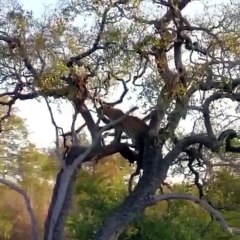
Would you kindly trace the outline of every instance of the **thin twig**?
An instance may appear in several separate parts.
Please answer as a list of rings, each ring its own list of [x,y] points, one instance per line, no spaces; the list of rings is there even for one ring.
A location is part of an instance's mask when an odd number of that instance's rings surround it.
[[[56,141],[56,148],[57,156],[58,156],[61,161],[62,159],[62,155],[60,149],[59,136],[58,129],[59,131],[60,127],[59,128],[54,118],[54,116],[50,105],[46,97],[44,97],[44,99],[48,108],[50,114],[51,120],[52,123],[55,129]]]

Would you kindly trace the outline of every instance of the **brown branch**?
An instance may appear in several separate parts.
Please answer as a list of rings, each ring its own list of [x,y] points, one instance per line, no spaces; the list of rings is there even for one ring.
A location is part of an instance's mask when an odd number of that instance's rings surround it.
[[[106,105],[110,105],[113,106],[119,104],[123,102],[124,98],[128,92],[128,89],[127,84],[130,80],[130,78],[127,80],[125,80],[117,76],[112,74],[112,75],[116,80],[121,82],[123,87],[123,91],[120,96],[119,99],[113,102],[104,102]],[[104,101],[100,101],[102,102]]]
[[[83,105],[79,110],[79,112],[84,120],[91,135],[91,136],[93,140],[96,136],[98,130],[98,126],[95,123],[91,114],[89,110],[85,104],[83,104]]]
[[[6,34],[7,35],[0,35],[0,42],[1,40],[6,42],[11,50],[17,48],[18,46],[20,57],[21,57],[23,62],[24,62],[25,66],[33,76],[35,79],[38,75],[36,69],[34,68],[29,59],[27,55],[25,47],[18,38],[14,37],[11,37]]]
[[[85,52],[78,55],[74,57],[71,57],[67,64],[67,66],[71,67],[73,64],[73,63],[77,62],[82,59],[90,55],[96,51],[96,50],[101,49],[103,48],[99,46],[99,44],[104,28],[106,24],[107,19],[107,15],[111,7],[109,7],[104,10],[101,22],[99,31],[97,36],[91,48]]]
[[[98,143],[102,133],[108,129],[121,121],[130,113],[137,108],[133,108],[127,112],[124,116],[116,120],[111,122],[103,127],[101,130],[96,133],[91,146],[82,149],[81,155],[80,153],[74,160],[75,154],[74,150],[73,152],[69,151],[69,154],[72,154],[72,164],[67,164],[70,162],[66,160],[66,164],[62,168],[57,177],[57,181],[55,186],[51,204],[50,205],[48,216],[45,225],[45,240],[49,240],[58,239],[62,237],[61,235],[63,231],[63,224],[66,218],[66,213],[69,207],[68,203],[71,199],[73,194],[72,189],[74,185],[75,181],[76,172],[78,168],[85,160],[89,158],[96,147]],[[78,148],[78,145],[73,147]],[[60,231],[60,233],[57,232]]]
[[[75,130],[76,133],[80,133],[83,128],[86,127],[86,123],[83,124]],[[69,132],[63,133],[62,132],[61,136],[65,137],[73,135],[72,134],[70,130]]]
[[[211,122],[210,117],[210,112],[209,107],[211,103],[219,99],[228,98],[234,101],[236,101],[240,102],[240,94],[227,93],[217,92],[219,93],[215,93],[206,99],[203,105],[203,109],[202,110],[204,119],[204,123],[208,134],[210,138],[216,139],[216,138],[213,131]]]
[[[46,97],[44,97],[48,110],[50,115],[51,121],[55,129],[56,145],[56,152],[59,159],[60,160],[62,160],[62,157],[60,149],[59,136],[59,130],[62,130],[57,124],[54,117],[51,106]]]

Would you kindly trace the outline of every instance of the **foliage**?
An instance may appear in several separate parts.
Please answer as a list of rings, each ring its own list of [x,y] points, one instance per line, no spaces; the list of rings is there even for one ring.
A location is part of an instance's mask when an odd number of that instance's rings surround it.
[[[68,226],[70,235],[76,238],[89,239],[97,228],[114,210],[118,206],[119,202],[123,200],[126,195],[127,187],[124,178],[125,174],[129,173],[129,169],[124,160],[118,157],[102,159],[96,166],[93,166],[81,173],[78,178],[76,190],[75,202],[70,219],[68,221]]]
[[[205,227],[210,220],[205,212],[191,203],[172,202],[170,211],[163,202],[147,210],[148,200],[154,198],[156,191],[169,175],[173,177],[180,175],[186,183],[174,188],[177,193],[186,192],[211,200],[216,206],[225,208],[223,214],[231,225],[238,226],[238,209],[239,201],[238,186],[240,142],[239,127],[240,86],[239,51],[239,25],[240,5],[239,1],[224,2],[213,6],[201,1],[202,8],[200,17],[189,17],[199,4],[191,0],[175,1],[127,1],[63,0],[53,9],[48,8],[40,19],[35,18],[32,12],[24,9],[17,1],[0,0],[1,7],[0,20],[0,104],[1,108],[0,113],[0,152],[3,160],[0,164],[1,177],[10,178],[28,191],[42,223],[41,211],[45,213],[48,206],[52,180],[58,175],[51,201],[53,208],[47,215],[45,234],[53,236],[53,240],[62,238],[67,211],[72,197],[71,191],[78,171],[80,175],[75,196],[75,210],[68,221],[68,229],[71,237],[91,238],[97,230],[96,239],[146,239],[162,238],[171,239],[195,239],[226,238],[215,224],[211,224],[207,232]],[[14,107],[16,101],[34,100],[45,101],[49,110],[52,124],[55,129],[56,147],[51,153],[40,151],[27,140],[27,132],[22,119],[15,116]],[[141,114],[146,109],[142,119],[126,115],[124,120],[114,125],[101,111],[104,104],[110,108],[121,107],[116,105],[121,104],[129,109],[133,105],[139,107]],[[133,193],[127,196],[126,189],[126,176],[130,174],[126,166],[111,158],[105,162],[107,156],[119,153],[130,163],[136,162],[142,174]],[[66,128],[59,123],[54,112],[55,105],[48,102],[61,103],[62,98],[72,105],[71,121]],[[81,172],[82,163],[104,161],[91,176],[89,165]],[[2,232],[8,237],[13,236],[15,223],[6,224]],[[112,214],[112,227],[102,224]],[[11,214],[2,214],[3,222],[11,218]],[[145,129],[138,127],[138,121],[144,122]],[[133,132],[135,138],[132,142],[128,141]],[[19,217],[22,209],[18,210],[13,210]],[[65,114],[65,110],[59,103],[59,109]],[[123,228],[128,225],[128,229],[122,234]],[[193,211],[196,216],[190,218]],[[160,225],[161,232],[156,231]],[[125,134],[118,134],[121,130]],[[121,207],[117,208],[121,201]]]
[[[49,205],[52,188],[51,183],[58,167],[56,160],[49,154],[38,149],[28,141],[28,133],[23,119],[14,114],[3,123],[2,127],[3,131],[1,135],[0,146],[0,150],[2,155],[1,162],[1,178],[4,178],[13,180],[26,189],[30,197],[40,224],[41,231],[43,231],[43,225]],[[0,187],[1,198],[0,205],[0,239],[17,239],[31,239],[31,231],[29,227],[29,218],[23,198],[16,192],[2,185]]]
[[[122,180],[122,173],[117,170],[122,164],[109,158],[108,161],[105,160],[97,165],[91,167],[86,171],[81,173],[77,181],[76,200],[72,210],[71,216],[68,221],[68,236],[73,239],[92,239],[93,234],[102,223],[114,210],[126,195],[126,185]],[[155,206],[146,209],[144,214],[139,213],[125,232],[121,235],[119,239],[124,240],[144,239],[153,240],[162,238],[171,240],[213,239],[233,239],[233,237],[224,233],[216,221],[211,220],[211,216],[199,206],[191,202],[177,201],[160,203]],[[233,184],[237,186],[240,180],[224,169],[220,170],[207,193],[212,196],[216,196],[211,198],[216,204],[223,199],[228,200],[222,194],[229,192],[229,181]],[[240,222],[235,220],[239,219],[240,210],[236,210],[234,215],[231,210],[225,210],[224,215],[229,217],[230,223],[235,226],[240,226]],[[173,185],[174,191],[187,191],[187,187],[182,184]],[[231,187],[232,196],[239,198],[239,188]],[[230,203],[240,206],[240,200],[238,199],[235,201],[229,200]],[[105,174],[110,169],[115,174]],[[190,189],[190,192],[194,193],[194,189]],[[108,167],[110,163],[112,168]],[[236,218],[232,218],[235,214]],[[217,186],[221,186],[219,189]]]
[[[19,153],[28,147],[29,143],[28,139],[27,138],[27,130],[22,119],[15,115],[12,116],[12,117],[5,120],[3,125],[1,126],[2,130],[0,142],[0,151],[1,155],[0,170],[2,176],[9,176],[14,177],[18,174],[19,166],[18,161]],[[1,115],[4,116],[4,113],[5,109],[1,107]]]

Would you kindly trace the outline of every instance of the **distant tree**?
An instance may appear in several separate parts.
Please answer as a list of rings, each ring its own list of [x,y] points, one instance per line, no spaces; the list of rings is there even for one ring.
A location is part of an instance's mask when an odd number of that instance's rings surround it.
[[[28,133],[23,119],[15,115],[17,114],[15,110],[11,112],[11,116],[1,123],[2,131],[0,143],[1,159],[0,178],[0,182],[11,188],[0,185],[1,198],[0,211],[0,239],[31,239],[31,229],[29,226],[29,214],[39,223],[36,227],[42,230],[44,221],[46,217],[51,195],[53,178],[57,171],[59,164],[54,157],[47,152],[44,152],[38,149],[28,141]],[[4,109],[1,107],[0,112],[4,115]],[[25,205],[25,204],[27,204],[27,210]]]
[[[2,177],[12,177],[17,179],[20,173],[20,164],[18,160],[20,152],[29,147],[30,142],[28,140],[28,135],[27,130],[22,119],[16,115],[16,111],[12,111],[12,118],[7,118],[2,122],[1,127],[0,151],[1,155],[0,168],[0,173]],[[6,109],[1,106],[0,111],[1,116],[4,116]]]

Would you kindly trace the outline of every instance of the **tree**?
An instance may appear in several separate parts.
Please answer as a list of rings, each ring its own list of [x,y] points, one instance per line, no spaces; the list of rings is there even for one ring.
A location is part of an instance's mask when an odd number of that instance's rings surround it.
[[[1,33],[0,40],[2,46],[0,63],[1,69],[1,97],[8,98],[0,103],[8,108],[2,120],[10,116],[12,107],[17,100],[41,99],[46,102],[56,131],[56,152],[62,164],[58,173],[46,222],[44,240],[63,239],[64,227],[74,190],[75,179],[83,164],[92,160],[96,161],[118,152],[130,163],[137,162],[137,168],[130,179],[144,171],[133,191],[124,200],[117,210],[102,226],[95,235],[95,239],[116,239],[130,223],[136,213],[142,212],[145,208],[160,201],[179,199],[192,201],[204,207],[211,215],[217,219],[226,231],[231,230],[221,214],[212,203],[205,199],[204,186],[210,181],[216,166],[225,165],[239,170],[239,128],[237,112],[239,111],[239,49],[238,45],[239,19],[239,3],[221,4],[215,6],[213,15],[213,7],[204,8],[200,17],[193,20],[182,14],[186,8],[193,9],[197,3],[190,0],[174,1],[118,1],[65,1],[41,20],[35,20],[30,11],[26,11],[19,5],[2,1]],[[167,175],[175,172],[190,176],[190,181],[194,181],[200,196],[195,196],[178,193],[155,195],[157,189],[163,185]],[[74,113],[69,132],[64,132],[55,119],[52,109],[53,103],[63,99],[72,103]],[[130,115],[135,108],[123,112],[114,106],[127,100],[130,92],[135,92],[140,108],[148,113],[142,120]],[[81,144],[78,135],[87,130],[91,138],[89,146]],[[112,102],[106,102],[116,86],[124,89]],[[113,141],[109,143],[109,134],[104,133],[116,127]],[[85,123],[79,127],[76,120],[79,115]],[[122,140],[127,138],[122,132],[132,139],[132,145]],[[66,149],[62,154],[61,137]],[[88,25],[82,24],[86,17],[90,20]]]
[[[24,123],[24,120],[16,115],[17,112],[14,108],[11,112],[11,116],[2,121],[1,127],[1,131],[0,149],[1,153],[0,182],[8,187],[1,186],[1,200],[0,209],[1,207],[0,225],[1,239],[29,239],[31,235],[31,230],[29,226],[29,216],[36,226],[32,226],[32,230],[39,232],[43,225],[49,203],[52,188],[51,183],[56,172],[57,168],[56,159],[51,155],[38,149],[28,141],[28,132]],[[6,109],[1,106],[0,111],[3,117]]]
[[[111,156],[95,165],[88,165],[78,177],[73,207],[67,222],[67,237],[73,239],[92,239],[94,233],[99,227],[123,200],[127,193],[125,178],[127,165],[115,155],[113,159]],[[120,235],[119,239],[157,239],[161,238],[166,239],[235,239],[230,235],[223,232],[218,223],[213,220],[207,211],[203,211],[202,207],[190,202],[182,201],[168,202],[163,202],[146,209],[143,213],[138,213],[124,232]],[[224,209],[223,215],[228,221],[231,226],[239,226],[239,202],[238,191],[239,179],[227,170],[223,168],[217,174],[209,187],[207,196],[216,204]],[[183,183],[173,185],[171,191],[196,194],[196,189]],[[165,185],[164,192],[171,192]]]

